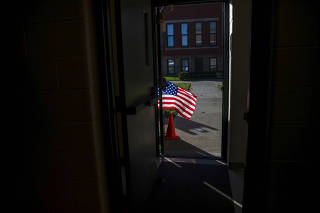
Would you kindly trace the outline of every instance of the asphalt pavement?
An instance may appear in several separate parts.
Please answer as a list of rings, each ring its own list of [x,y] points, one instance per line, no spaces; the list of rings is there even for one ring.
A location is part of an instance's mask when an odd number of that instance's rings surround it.
[[[180,137],[180,140],[173,140],[165,141],[165,154],[168,156],[191,157],[195,158],[204,157],[220,157],[221,155],[222,110],[222,92],[218,87],[218,85],[222,85],[222,81],[210,80],[203,80],[199,81],[189,81],[191,84],[190,91],[194,93],[197,97],[197,101],[196,108],[190,120],[187,120],[179,116],[175,117],[174,121],[177,135]]]

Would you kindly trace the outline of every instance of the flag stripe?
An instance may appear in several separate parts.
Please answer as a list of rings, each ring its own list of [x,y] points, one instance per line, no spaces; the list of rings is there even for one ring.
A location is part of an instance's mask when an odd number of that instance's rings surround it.
[[[184,112],[179,108],[177,108],[177,109],[180,115],[189,120],[190,119],[192,115],[189,115]],[[179,112],[179,111],[180,111],[181,112]]]
[[[187,96],[179,94],[177,94],[177,97],[179,97],[186,101],[190,104],[195,106],[196,103],[192,100],[187,97]]]
[[[186,119],[190,120],[189,119],[192,117],[190,115],[186,115],[179,107],[178,109],[175,105],[175,107],[165,107],[162,109],[173,109],[177,110],[177,111],[179,114],[180,115]]]
[[[189,103],[185,101],[179,97],[173,96],[169,96],[171,97],[163,97],[163,102],[175,100],[173,101],[177,101],[186,106],[190,109],[193,110],[195,109],[195,106],[190,104],[191,103]]]
[[[193,94],[192,93],[185,91],[187,90],[181,90],[179,87],[178,92],[180,92],[180,94],[184,94],[188,96],[187,97],[191,99],[195,102],[196,102],[196,98],[192,97]]]
[[[193,102],[189,101],[188,100],[187,98],[179,96],[165,95],[167,96],[163,96],[164,101],[165,100],[172,99],[178,100],[182,102],[187,105],[191,105],[189,106],[193,108],[194,110],[195,108],[195,104]]]
[[[191,94],[193,93],[188,92],[185,90],[178,89],[177,95],[178,94],[183,95],[193,100],[194,101],[196,101],[196,97]]]
[[[193,111],[189,109],[184,107],[184,106],[179,105],[180,110],[181,109],[185,109],[182,111],[184,111],[191,116],[193,113]],[[165,102],[167,103],[163,104],[164,107],[171,106],[175,106],[173,105],[177,104],[177,102]]]
[[[175,107],[175,110],[179,110],[179,113],[182,114],[183,114],[188,117],[191,118],[192,114],[188,114],[185,110],[184,112],[183,109],[182,109],[178,106],[171,105],[173,106],[171,107]],[[169,106],[166,107],[171,108],[170,104]]]
[[[181,88],[177,88],[179,89],[177,90],[185,93],[191,96],[192,97],[193,97],[197,98],[198,97],[191,92],[187,90]]]
[[[191,95],[195,97],[198,97],[196,96],[191,92],[185,89],[178,87],[178,90],[186,92],[186,93]]]
[[[173,101],[167,101],[163,103],[163,105],[168,104],[178,104],[179,106],[187,111],[192,114],[194,110],[189,108],[188,106],[182,104],[177,101],[171,100]]]

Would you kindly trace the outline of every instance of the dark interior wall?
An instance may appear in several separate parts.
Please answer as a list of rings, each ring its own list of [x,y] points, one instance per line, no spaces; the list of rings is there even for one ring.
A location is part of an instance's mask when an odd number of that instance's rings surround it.
[[[20,79],[24,87],[20,92],[23,102],[23,114],[24,118],[22,138],[19,142],[19,149],[16,167],[16,195],[18,202],[17,208],[21,207],[24,211],[30,208],[34,212],[106,212],[108,208],[103,160],[103,156],[101,152],[103,137],[101,127],[97,73],[94,24],[92,2],[79,0],[65,1],[47,0],[45,1],[29,1],[22,4],[18,15],[17,24],[20,46],[19,56],[21,60]]]
[[[251,1],[252,7],[251,63],[250,78],[250,111],[248,123],[249,127],[247,157],[247,162],[244,195],[244,212],[294,212],[311,211],[316,199],[311,195],[316,184],[314,173],[315,142],[314,131],[317,125],[314,121],[316,107],[314,93],[315,80],[314,73],[318,69],[317,60],[319,55],[320,31],[318,22],[319,18],[319,5],[318,1],[286,0],[266,1],[262,4],[257,1]]]
[[[270,151],[269,190],[270,212],[278,212],[290,209],[298,210],[303,208],[306,211],[311,210],[311,199],[306,203],[304,203],[304,196],[312,191],[313,179],[308,175],[312,170],[312,163],[314,138],[312,136],[312,116],[315,99],[313,91],[312,81],[315,71],[320,69],[318,64],[320,41],[319,13],[320,7],[316,1],[286,0],[282,0],[274,2],[274,40],[272,48],[273,57],[272,62],[273,77],[272,84],[272,100],[270,131]]]

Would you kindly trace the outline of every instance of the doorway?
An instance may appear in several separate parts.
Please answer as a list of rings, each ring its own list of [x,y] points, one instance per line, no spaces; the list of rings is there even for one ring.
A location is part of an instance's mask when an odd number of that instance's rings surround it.
[[[178,109],[174,109],[176,106],[165,107],[161,104],[159,112],[159,150],[162,155],[169,157],[217,159],[227,160],[227,127],[229,86],[228,45],[228,6],[225,2],[212,2],[210,3],[157,5],[155,8],[156,17],[157,62],[158,78],[173,84],[180,89],[183,89],[193,94],[196,100],[194,106],[187,106],[185,112],[181,112],[182,105],[188,104],[185,99],[177,97],[174,104],[178,105]],[[191,118],[186,118],[182,113],[187,113]],[[165,87],[160,95],[164,95]],[[172,115],[173,120],[169,119]],[[173,135],[178,137],[169,137]]]
[[[152,208],[157,207],[159,203],[169,204],[177,200],[190,205],[185,205],[185,209],[198,206],[198,202],[189,202],[192,195],[197,195],[196,201],[200,201],[204,208],[219,209],[223,206],[231,210],[230,205],[236,204],[238,209],[242,207],[233,200],[241,201],[241,193],[234,193],[229,182],[232,175],[224,162],[211,159],[226,159],[226,137],[224,136],[227,131],[225,127],[228,106],[228,67],[228,37],[219,39],[219,32],[228,36],[228,28],[220,23],[217,18],[208,18],[202,21],[189,19],[185,19],[176,24],[177,20],[167,23],[161,23],[160,9],[167,6],[170,10],[175,5],[152,5],[153,10],[149,10],[149,1],[141,1],[141,6],[133,1],[127,0],[121,3],[121,21],[118,26],[122,26],[119,35],[114,37],[119,38],[120,48],[123,52],[119,57],[123,57],[123,66],[119,73],[123,83],[123,91],[118,97],[124,99],[121,104],[127,107],[122,107],[123,128],[125,133],[123,141],[127,165],[122,166],[129,169],[123,171],[123,184],[126,188],[125,192],[135,207],[141,204],[148,194],[154,181],[158,177],[162,184],[156,185],[149,197],[152,202],[147,202]],[[204,92],[191,91],[193,82],[204,83],[210,80],[219,83],[215,89],[221,92],[220,110],[220,118],[210,120],[220,121],[220,154],[208,154],[200,147],[185,143],[189,147],[193,147],[193,155],[184,155],[187,153],[173,153],[171,157],[167,157],[169,140],[165,140],[168,116],[166,117],[160,97],[159,111],[157,106],[151,107],[149,95],[153,85],[158,89],[161,85],[160,79],[165,79],[169,82],[174,82],[197,96],[197,107],[201,101],[201,96]],[[222,55],[215,55],[210,52],[203,55],[196,67],[196,57],[191,54],[183,54],[179,55],[169,54],[167,59],[161,60],[161,44],[171,51],[178,51],[216,49],[221,45]],[[219,128],[209,124],[206,128],[202,122],[200,127],[191,128],[191,136],[198,136],[206,131]],[[177,119],[200,123],[202,119],[195,121],[181,117],[176,114],[174,118],[175,130],[178,136],[183,139],[183,132],[188,133],[188,130],[179,132],[179,123]],[[222,6],[222,20],[228,19],[228,5],[223,2],[219,2]],[[153,141],[157,138],[157,152],[166,157],[155,158],[155,147]],[[152,18],[156,30],[150,30],[148,17]],[[168,72],[165,77],[162,68],[166,68]],[[156,53],[153,58],[147,53]],[[153,110],[155,110],[156,119],[153,119]],[[150,38],[155,38],[152,46]],[[203,90],[211,87],[203,85]],[[155,123],[157,127],[155,132],[153,128]],[[170,202],[162,202],[168,198]],[[178,201],[176,207],[181,208]],[[196,115],[193,111],[191,118]],[[193,135],[195,129],[199,131]],[[176,145],[175,141],[169,145]],[[194,7],[196,4],[187,4]],[[203,3],[198,5],[209,5]],[[205,91],[210,94],[214,92]],[[162,30],[166,34],[161,34]],[[216,200],[221,198],[221,202]],[[168,205],[163,205],[164,209]],[[202,65],[199,64],[202,59]]]

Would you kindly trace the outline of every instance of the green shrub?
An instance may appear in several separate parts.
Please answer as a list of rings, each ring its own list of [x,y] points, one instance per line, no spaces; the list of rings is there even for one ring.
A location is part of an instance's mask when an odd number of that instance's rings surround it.
[[[183,89],[188,90],[190,89],[191,83],[174,83],[175,85]]]
[[[164,78],[168,81],[178,81],[181,79],[179,77],[169,76],[165,76]]]
[[[190,80],[190,76],[191,78],[190,73],[186,72],[180,72],[179,74],[179,78],[182,80]]]
[[[169,117],[170,114],[173,114],[173,118],[174,117],[178,114],[176,110],[172,109],[167,109],[163,110],[164,114],[165,117]]]

